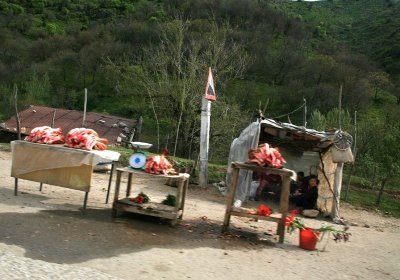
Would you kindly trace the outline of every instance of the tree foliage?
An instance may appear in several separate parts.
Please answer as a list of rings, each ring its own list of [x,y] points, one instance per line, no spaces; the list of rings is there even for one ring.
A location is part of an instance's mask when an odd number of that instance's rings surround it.
[[[252,118],[254,110],[267,104],[265,115],[271,117],[287,114],[302,105],[306,98],[310,126],[320,129],[338,127],[338,114],[331,110],[338,107],[338,87],[343,84],[342,109],[342,128],[350,127],[350,114],[358,110],[361,123],[384,126],[376,120],[392,123],[395,115],[399,115],[399,82],[400,72],[396,58],[397,40],[400,21],[394,16],[400,5],[397,1],[389,5],[383,0],[372,6],[372,0],[347,2],[335,1],[319,3],[243,0],[175,0],[171,1],[133,0],[105,0],[0,1],[0,119],[6,119],[13,113],[10,101],[12,85],[17,83],[21,92],[20,107],[37,104],[74,109],[82,109],[83,89],[88,87],[89,95],[88,109],[133,118],[144,117],[143,138],[161,148],[166,146],[177,155],[195,158],[198,149],[200,106],[209,67],[213,70],[218,100],[213,104],[210,155],[216,161],[225,161],[231,141]],[[295,124],[303,124],[302,110],[298,110],[287,117]],[[359,172],[366,160],[379,161],[371,152],[365,152],[365,160],[361,158]],[[374,139],[372,130],[366,126],[361,132],[363,139]],[[362,141],[360,150],[369,151],[367,143]],[[369,21],[360,11],[365,9],[371,17]],[[392,116],[386,116],[389,106]]]

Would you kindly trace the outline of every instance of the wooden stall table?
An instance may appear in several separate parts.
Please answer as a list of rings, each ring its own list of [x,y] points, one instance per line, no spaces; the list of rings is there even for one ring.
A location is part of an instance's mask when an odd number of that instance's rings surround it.
[[[163,218],[170,219],[172,224],[176,224],[176,219],[182,219],[184,210],[185,200],[189,182],[190,174],[182,173],[178,175],[158,175],[147,173],[138,169],[134,169],[130,167],[125,167],[123,168],[116,168],[116,182],[113,206],[112,209],[112,216],[116,218],[117,211],[128,212]],[[135,175],[142,175],[144,174],[151,176],[161,178],[175,179],[179,182],[177,187],[176,198],[176,204],[174,207],[155,202],[151,202],[143,204],[138,204],[133,202],[128,198],[131,194],[132,176]],[[119,197],[121,178],[123,173],[126,173],[128,177],[126,195],[123,199],[119,199]]]
[[[242,163],[234,162],[231,164],[232,170],[232,175],[231,184],[228,196],[227,202],[227,206],[224,220],[223,224],[222,231],[225,232],[229,230],[229,225],[231,216],[235,216],[246,217],[255,219],[264,220],[275,222],[278,224],[277,228],[277,232],[279,236],[279,244],[284,242],[285,229],[285,225],[283,220],[287,215],[289,202],[290,182],[293,172],[288,169],[281,169],[266,167],[262,167],[255,165],[248,164]],[[281,214],[280,217],[261,216],[256,214],[251,214],[246,211],[240,211],[244,208],[239,208],[233,207],[235,195],[237,187],[238,178],[240,169],[246,169],[254,171],[263,172],[267,174],[276,174],[282,176],[282,192],[281,190],[279,209]]]
[[[18,195],[18,179],[23,179],[38,182],[42,185],[42,183],[68,188],[85,192],[83,209],[86,209],[88,194],[90,191],[93,168],[97,163],[110,162],[114,164],[119,159],[120,155],[118,152],[110,151],[102,151],[94,150],[90,151],[65,147],[62,145],[53,145],[41,144],[18,140],[18,141],[11,141],[12,159],[11,176],[15,178],[15,189],[14,194]],[[110,176],[109,186],[113,177]]]

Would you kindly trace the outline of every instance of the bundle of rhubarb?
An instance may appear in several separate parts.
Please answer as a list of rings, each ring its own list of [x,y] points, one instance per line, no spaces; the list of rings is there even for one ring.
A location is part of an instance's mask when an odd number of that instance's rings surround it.
[[[48,126],[44,126],[40,127],[37,127],[31,130],[30,134],[25,139],[25,141],[33,142],[37,143],[46,144],[60,144],[64,143],[64,136],[62,132],[61,128],[52,128]]]
[[[98,134],[94,130],[85,128],[75,128],[70,130],[67,135],[65,141],[65,146],[72,148],[90,150],[96,149],[101,150],[106,150],[107,146],[108,140],[103,138],[99,138]]]
[[[265,143],[261,145],[256,149],[250,149],[248,153],[248,155],[249,159],[245,162],[248,163],[255,163],[260,166],[267,166],[281,168],[286,161],[283,158],[278,150],[278,149],[270,147],[269,144]]]
[[[176,172],[172,165],[165,156],[168,156],[168,150],[164,149],[164,150],[161,155],[151,156],[147,159],[146,165],[145,168],[145,172],[155,174],[162,174],[166,175],[171,174],[176,174]]]

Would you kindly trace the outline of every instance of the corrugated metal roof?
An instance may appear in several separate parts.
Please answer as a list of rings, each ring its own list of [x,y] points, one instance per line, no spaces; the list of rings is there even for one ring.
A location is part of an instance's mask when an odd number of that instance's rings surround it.
[[[21,129],[21,133],[28,135],[33,128],[41,126],[51,126],[53,118],[54,112],[56,110],[54,125],[54,127],[60,127],[65,135],[67,133],[73,128],[82,127],[83,113],[82,111],[59,109],[41,106],[29,106],[31,107],[23,111],[19,112],[20,123]],[[135,120],[92,112],[86,112],[85,127],[93,129],[98,133],[100,137],[108,139],[109,144],[115,144],[119,135],[123,132],[122,128],[118,124],[122,122],[126,124],[129,130],[131,130],[136,127],[137,121]],[[11,132],[16,133],[16,121],[15,116],[5,122],[5,126],[4,130]]]
[[[260,122],[261,130],[260,141],[267,140],[265,141],[269,143],[278,146],[283,146],[295,148],[300,148],[306,150],[312,150],[316,151],[327,148],[332,145],[335,134],[335,132],[327,132],[317,131],[313,129],[308,129],[302,126],[297,126],[290,123],[285,123],[276,121],[272,119],[265,119]]]

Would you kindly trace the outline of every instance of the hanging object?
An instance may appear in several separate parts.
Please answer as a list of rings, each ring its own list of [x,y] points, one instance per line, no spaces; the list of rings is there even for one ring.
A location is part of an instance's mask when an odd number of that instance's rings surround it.
[[[216,96],[214,84],[211,68],[210,66],[209,71],[209,73],[207,82],[205,92],[205,99],[209,100],[214,101],[216,100]]]
[[[346,150],[350,148],[352,144],[353,140],[353,137],[349,134],[345,132],[341,131],[337,131],[339,132],[336,132],[334,138],[333,143],[336,148],[340,150]]]
[[[354,158],[353,154],[351,150],[351,146],[353,141],[353,137],[349,134],[345,132],[343,132],[339,130],[335,135],[334,137],[332,151],[332,161],[336,163],[343,163],[354,162]]]

